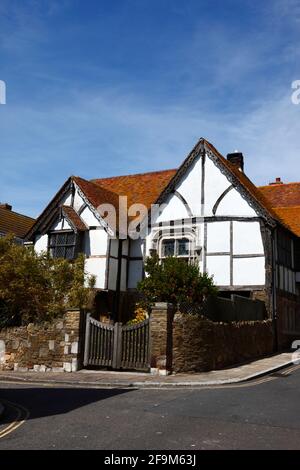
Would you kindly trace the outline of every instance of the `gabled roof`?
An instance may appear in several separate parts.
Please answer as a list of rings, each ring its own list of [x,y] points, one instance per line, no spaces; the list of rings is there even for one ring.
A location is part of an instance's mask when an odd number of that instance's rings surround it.
[[[4,234],[11,233],[17,237],[23,239],[30,228],[34,224],[35,220],[32,218],[5,208],[0,207],[0,233]]]
[[[65,217],[75,231],[83,231],[87,230],[87,228],[85,224],[80,217],[71,206],[62,206],[62,212]]]
[[[175,169],[144,173],[114,177],[90,180],[91,182],[102,188],[113,192],[121,196],[128,196],[128,206],[129,206],[135,203],[142,203],[149,209],[159,196],[163,190],[171,180],[178,170]]]
[[[174,169],[152,172],[106,178],[88,180],[78,177],[70,177],[41,215],[28,235],[32,236],[36,230],[44,227],[54,210],[58,208],[61,195],[65,193],[74,182],[78,187],[89,205],[96,215],[98,206],[102,204],[112,204],[118,212],[119,205],[119,196],[128,196],[128,206],[135,203],[142,203],[148,208],[155,203],[162,203],[173,190],[189,168],[200,154],[207,154],[214,162],[219,169],[247,200],[250,204],[271,226],[275,226],[276,221],[299,237],[299,232],[295,224],[291,224],[290,215],[286,210],[276,211],[280,198],[277,191],[284,193],[288,201],[287,206],[296,204],[300,206],[300,198],[296,192],[300,187],[300,183],[293,183],[297,185],[297,189],[282,190],[282,186],[288,185],[277,185],[259,188],[254,185],[245,174],[220,154],[211,143],[201,138],[178,169]]]

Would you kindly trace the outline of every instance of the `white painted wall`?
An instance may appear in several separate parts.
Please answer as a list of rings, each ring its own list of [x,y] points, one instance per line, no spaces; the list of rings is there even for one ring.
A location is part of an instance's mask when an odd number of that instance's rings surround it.
[[[85,249],[89,249],[89,256],[97,256],[102,255],[102,256],[107,254],[107,247],[108,237],[107,233],[104,229],[101,229],[97,230],[90,230],[87,237],[88,239],[88,245]]]
[[[207,252],[230,252],[230,222],[213,222],[207,224]]]
[[[133,289],[137,287],[137,283],[141,280],[142,280],[143,266],[143,262],[141,261],[135,260],[131,260],[130,262],[129,269],[128,288]]]
[[[100,224],[98,220],[92,212],[88,206],[81,212],[80,216],[87,226],[100,226]]]
[[[210,158],[206,155],[205,168],[205,176],[204,189],[205,193],[204,200],[204,215],[209,216],[213,215],[212,212],[213,207],[221,194],[227,189],[230,184],[227,178],[223,175]]]
[[[72,198],[72,192],[70,191],[62,198],[61,203],[61,205],[71,206]]]
[[[87,272],[88,273],[96,276],[96,283],[95,287],[100,289],[104,289],[105,288],[105,284],[106,262],[107,262],[106,258],[87,258],[85,261],[85,268]]]
[[[82,198],[79,194],[77,187],[75,185],[75,190],[73,206],[76,212],[78,212],[78,211],[83,204],[84,204],[84,200]]]
[[[249,205],[247,201],[243,198],[235,188],[233,188],[225,196],[220,203],[216,212],[216,215],[235,216],[245,216],[254,217],[257,215],[253,208]]]
[[[259,222],[237,222],[233,221],[233,254],[264,254],[264,250],[260,228]]]
[[[230,256],[224,255],[222,256],[208,256],[206,259],[207,267],[207,271],[210,276],[213,275],[214,283],[218,286],[230,286]]]
[[[34,248],[37,253],[40,253],[44,251],[47,251],[48,245],[48,235],[46,234],[42,235],[38,235],[35,237]]]
[[[201,216],[201,191],[202,169],[202,160],[198,157],[194,162],[187,172],[184,178],[180,183],[176,189],[184,198],[187,202],[194,216]]]
[[[116,288],[117,273],[118,263],[117,259],[111,258],[109,260],[109,268],[108,285],[108,289],[111,290],[115,290]]]
[[[257,258],[243,258],[233,259],[233,284],[236,286],[265,285],[265,257],[259,257]]]

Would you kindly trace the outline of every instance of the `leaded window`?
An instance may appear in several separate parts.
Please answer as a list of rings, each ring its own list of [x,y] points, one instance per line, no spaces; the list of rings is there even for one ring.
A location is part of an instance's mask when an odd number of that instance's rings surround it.
[[[179,239],[173,238],[175,239],[163,239],[161,243],[161,247],[160,258],[162,259],[171,256],[182,258],[184,260],[189,261],[191,254],[191,241],[187,238],[183,238]]]
[[[60,232],[56,232],[50,233],[49,242],[49,250],[52,257],[57,258],[74,259],[76,255],[76,236],[75,232],[71,231],[64,231]]]

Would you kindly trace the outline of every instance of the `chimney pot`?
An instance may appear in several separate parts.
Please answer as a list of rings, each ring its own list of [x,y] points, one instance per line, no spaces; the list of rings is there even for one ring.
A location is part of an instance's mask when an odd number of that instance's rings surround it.
[[[275,182],[270,182],[269,185],[274,185],[283,184],[283,182],[282,182],[280,177],[276,177]]]
[[[243,153],[236,151],[233,153],[231,153],[227,154],[227,160],[232,164],[242,171],[244,171],[244,158]]]
[[[0,203],[0,208],[5,209],[10,211],[12,210],[12,206],[10,204],[6,203]]]

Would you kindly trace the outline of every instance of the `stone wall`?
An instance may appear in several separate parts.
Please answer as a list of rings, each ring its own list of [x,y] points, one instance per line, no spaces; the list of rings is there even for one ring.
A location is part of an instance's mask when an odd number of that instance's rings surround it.
[[[273,332],[273,325],[271,320],[234,322],[220,322],[212,321],[204,317],[183,314],[178,312],[174,314],[171,305],[164,303],[158,303],[152,310],[150,317],[151,345],[151,364],[152,372],[163,374],[170,372],[198,372],[219,369],[272,353],[274,349]]]
[[[27,326],[6,328],[0,330],[0,370],[16,370],[23,371],[27,370],[44,371],[63,371],[70,372],[78,370],[80,367],[81,349],[80,334],[82,323],[82,315],[79,310],[69,310],[62,318],[56,319],[52,322],[40,324],[30,324]]]
[[[202,317],[183,315],[177,312],[174,317],[173,326],[172,372],[198,372],[219,369],[232,365],[238,364],[250,359],[273,353],[273,333],[271,320],[237,322],[225,323],[213,322]]]

